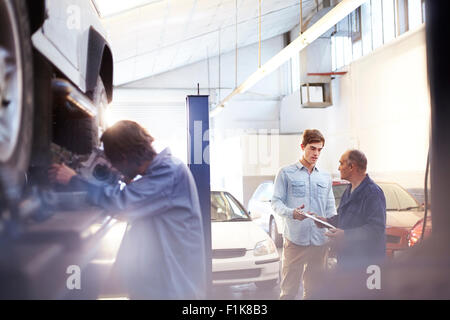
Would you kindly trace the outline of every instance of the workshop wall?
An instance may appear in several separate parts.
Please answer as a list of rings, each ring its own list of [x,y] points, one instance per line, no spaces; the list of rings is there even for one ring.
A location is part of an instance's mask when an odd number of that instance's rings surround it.
[[[128,114],[140,121],[146,122],[162,145],[170,145],[175,155],[186,158],[182,151],[186,137],[182,133],[185,129],[185,124],[180,121],[184,115],[185,96],[197,94],[197,82],[200,87],[200,94],[210,96],[210,104],[217,104],[233,90],[236,84],[235,50],[218,56],[115,88],[114,100],[109,113],[114,122],[120,118],[122,114]],[[260,131],[267,132],[279,129],[279,105],[282,97],[286,95],[289,79],[286,64],[258,83],[246,93],[236,96],[217,117],[213,118],[210,123],[211,130],[210,135],[211,183],[213,189],[230,191],[239,200],[243,202],[245,177],[250,174],[248,166],[243,165],[245,149],[240,140],[249,133]],[[237,85],[241,84],[250,75],[258,69],[258,44],[238,49]],[[285,36],[279,36],[262,42],[261,61],[264,63],[285,47]],[[159,120],[153,110],[157,110],[164,116]],[[176,120],[171,122],[170,117]]]
[[[332,82],[333,106],[323,109],[308,109],[300,107],[300,97],[298,91],[282,100],[280,108],[280,129],[281,133],[300,132],[307,128],[315,127],[323,131],[327,139],[326,147],[318,164],[337,175],[338,160],[341,154],[348,148],[359,148],[365,152],[368,158],[368,171],[377,179],[395,181],[408,188],[422,187],[428,146],[430,107],[427,79],[425,38],[425,28],[421,26],[418,30],[406,33],[390,43],[382,47],[344,67],[342,71],[349,71],[345,76],[337,76]]]

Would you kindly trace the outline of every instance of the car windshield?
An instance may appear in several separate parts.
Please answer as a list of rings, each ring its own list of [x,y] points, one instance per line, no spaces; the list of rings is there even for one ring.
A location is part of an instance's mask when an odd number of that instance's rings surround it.
[[[211,192],[211,221],[216,222],[241,221],[250,221],[251,219],[242,206],[234,197],[229,194],[225,192]]]
[[[342,196],[348,185],[349,184],[340,184],[336,185],[333,185],[332,190],[333,188],[333,192],[335,199],[336,208],[338,208],[339,207]]]
[[[406,191],[396,184],[392,183],[380,183],[379,185],[383,191],[386,199],[386,211],[393,211],[414,210],[420,207],[418,202]],[[335,198],[336,208],[338,208],[343,194],[348,185],[348,184],[333,185],[333,191]]]
[[[388,211],[394,211],[411,210],[419,208],[418,202],[407,192],[402,188],[396,184],[390,183],[379,183],[380,186],[384,192],[386,199],[386,207]]]
[[[274,187],[273,183],[263,183],[258,189],[258,193],[256,198],[261,201],[271,201],[274,191]]]

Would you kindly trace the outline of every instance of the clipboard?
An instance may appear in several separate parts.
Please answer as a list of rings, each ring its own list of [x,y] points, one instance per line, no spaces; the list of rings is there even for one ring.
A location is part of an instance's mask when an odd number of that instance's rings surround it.
[[[302,212],[303,215],[314,220],[315,221],[319,222],[320,223],[326,227],[332,229],[337,229],[336,227],[330,224],[329,223],[319,219],[314,216],[309,214],[305,212]]]

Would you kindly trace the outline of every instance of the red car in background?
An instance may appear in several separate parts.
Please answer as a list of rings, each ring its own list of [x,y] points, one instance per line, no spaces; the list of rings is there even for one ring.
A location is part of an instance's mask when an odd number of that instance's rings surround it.
[[[421,239],[422,238],[423,228],[424,218],[423,218],[417,222],[410,231],[407,237],[408,246],[411,247],[418,243]],[[432,219],[431,214],[428,214],[427,216],[425,228],[425,232],[423,236],[424,240],[425,239],[431,235],[432,229]]]

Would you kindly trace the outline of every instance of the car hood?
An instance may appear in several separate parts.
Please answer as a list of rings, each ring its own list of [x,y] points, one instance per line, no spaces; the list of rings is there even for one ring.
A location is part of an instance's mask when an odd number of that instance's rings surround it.
[[[214,222],[211,224],[212,250],[221,249],[226,249],[239,248],[254,249],[256,243],[269,238],[267,234],[257,225],[251,221],[241,221],[237,222]]]
[[[387,211],[386,216],[386,226],[393,227],[407,228],[409,229],[413,227],[419,220],[423,218],[424,214],[424,211]]]

